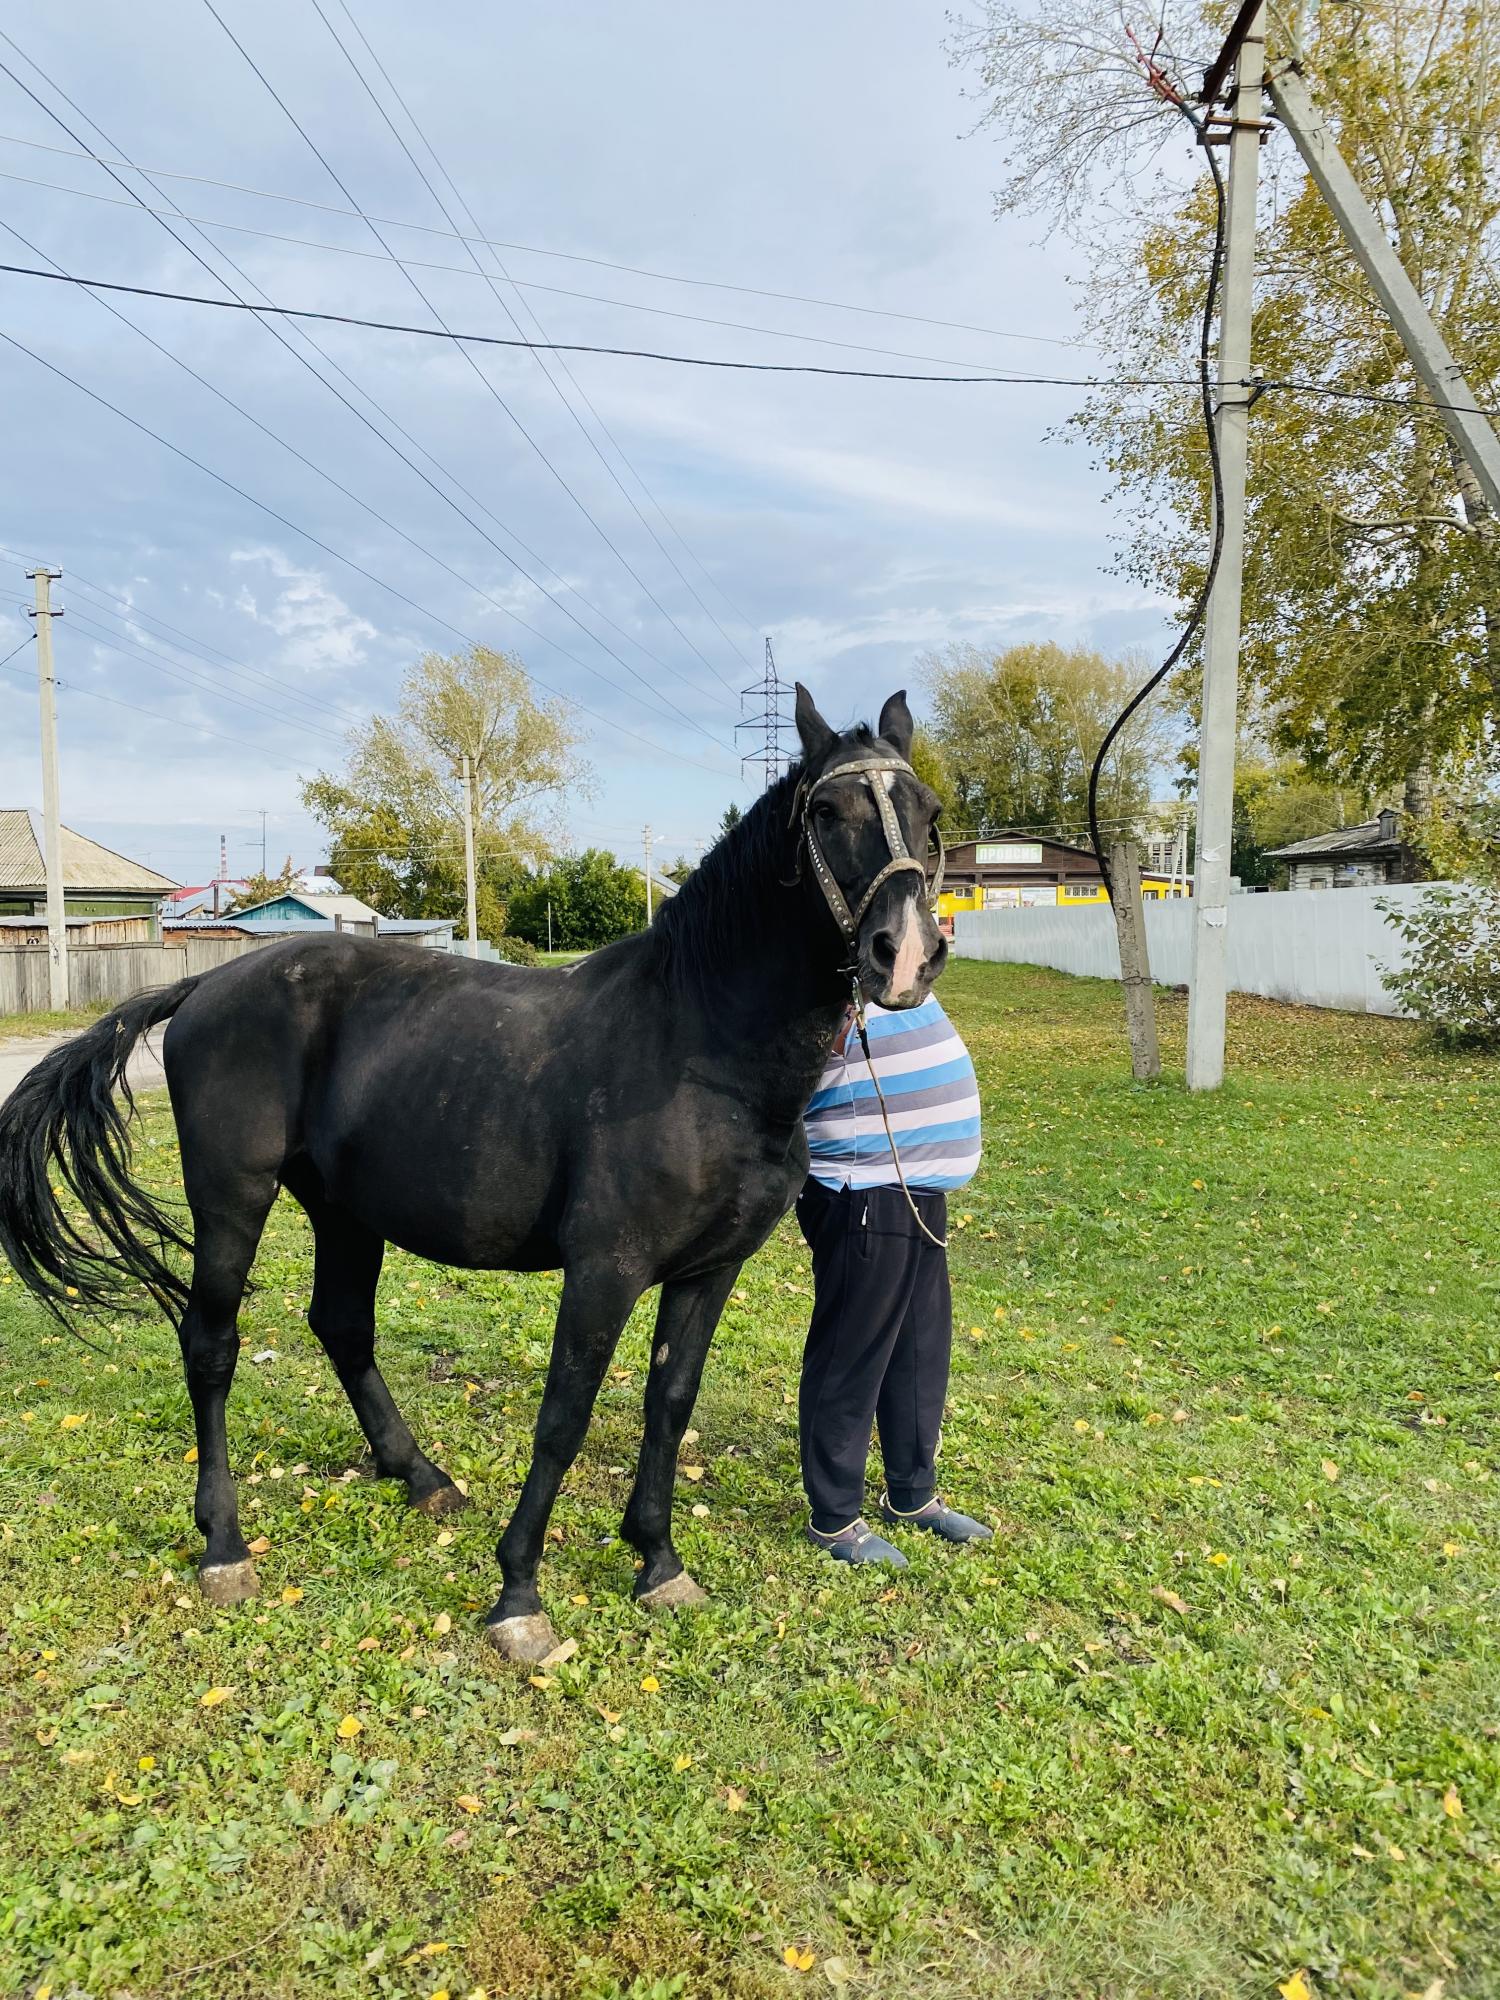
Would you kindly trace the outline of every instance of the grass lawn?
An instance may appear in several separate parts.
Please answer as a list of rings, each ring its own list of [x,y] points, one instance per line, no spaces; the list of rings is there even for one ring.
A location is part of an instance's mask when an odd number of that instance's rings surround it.
[[[104,1010],[102,1004],[78,1008],[24,1013],[0,1012],[0,1046],[10,1040],[45,1036],[65,1031],[82,1029],[92,1024]]]
[[[297,1210],[278,1204],[259,1265],[229,1422],[248,1535],[264,1539],[259,1602],[216,1613],[194,1591],[189,1409],[166,1326],[105,1328],[94,1354],[0,1287],[0,1851],[0,1992],[61,1996],[592,1996],[952,1996],[1481,2000],[1500,1991],[1500,1323],[1500,1066],[1427,1053],[1406,1025],[1234,1002],[1230,1086],[1212,1099],[1131,1085],[1114,988],[1024,968],[957,964],[942,990],[978,1061],[987,1117],[985,1170],[955,1211],[956,1357],[943,1460],[946,1491],[1000,1524],[986,1552],[917,1548],[901,1577],[837,1572],[802,1541],[793,1401],[809,1264],[789,1227],[747,1270],[716,1345],[679,1482],[680,1547],[714,1603],[674,1622],[632,1607],[629,1551],[613,1539],[636,1446],[649,1325],[633,1321],[556,1514],[543,1591],[574,1657],[529,1681],[483,1646],[474,1626],[496,1591],[492,1544],[524,1470],[558,1285],[388,1260],[381,1301],[386,1372],[420,1434],[478,1503],[447,1525],[407,1513],[399,1491],[359,1478],[363,1440],[305,1323],[309,1242]],[[148,1117],[147,1172],[170,1177],[173,1139],[159,1096]],[[1166,1061],[1180,1069],[1184,1006],[1162,1001]]]

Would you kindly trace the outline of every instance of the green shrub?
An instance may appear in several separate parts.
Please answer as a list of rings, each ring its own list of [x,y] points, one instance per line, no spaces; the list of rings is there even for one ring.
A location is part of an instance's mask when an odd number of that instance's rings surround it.
[[[1386,921],[1407,946],[1406,964],[1383,975],[1384,986],[1447,1047],[1500,1047],[1500,890],[1477,884],[1433,886],[1419,904],[1407,910],[1380,904]]]
[[[525,966],[534,966],[540,962],[540,956],[535,947],[525,939],[508,933],[502,933],[493,937],[492,941],[499,957],[505,962]]]

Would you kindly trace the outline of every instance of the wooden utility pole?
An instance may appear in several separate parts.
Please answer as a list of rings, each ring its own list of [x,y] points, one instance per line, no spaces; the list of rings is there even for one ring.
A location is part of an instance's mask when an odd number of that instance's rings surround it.
[[[468,954],[471,958],[478,958],[477,915],[477,891],[475,861],[473,774],[471,757],[466,753],[462,758],[463,804],[466,884],[466,911]]]
[[[1223,289],[1218,346],[1219,397],[1215,417],[1223,499],[1221,555],[1207,612],[1198,772],[1197,835],[1186,1070],[1189,1089],[1215,1089],[1223,1080],[1227,997],[1227,937],[1237,721],[1243,559],[1258,159],[1262,122],[1261,94],[1264,65],[1264,6],[1257,6],[1249,17],[1235,57]]]
[[[55,683],[53,668],[51,621],[55,615],[50,604],[50,584],[62,574],[42,567],[26,573],[34,585],[34,605],[30,614],[35,621],[39,689],[46,894],[49,965],[49,1003],[52,1010],[63,1011],[69,1007],[69,971],[66,929],[56,722]]]
[[[1139,1081],[1152,1081],[1160,1076],[1160,1062],[1142,892],[1139,853],[1133,841],[1119,841],[1112,846],[1110,858],[1111,901],[1116,927],[1127,1028],[1134,1077]]]

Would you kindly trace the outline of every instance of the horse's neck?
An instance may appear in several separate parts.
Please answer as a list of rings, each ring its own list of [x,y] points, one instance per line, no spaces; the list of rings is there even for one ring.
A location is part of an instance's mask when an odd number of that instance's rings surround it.
[[[701,983],[696,1003],[702,1009],[706,1060],[723,1074],[741,1100],[756,1104],[773,1123],[799,1119],[825,1063],[846,1001],[838,980],[823,961],[828,954],[807,940],[804,907],[794,896],[745,909],[730,960]]]

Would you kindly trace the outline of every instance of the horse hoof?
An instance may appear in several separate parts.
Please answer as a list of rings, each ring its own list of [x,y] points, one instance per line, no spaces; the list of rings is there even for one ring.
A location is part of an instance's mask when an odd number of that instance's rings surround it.
[[[462,1510],[469,1504],[467,1497],[454,1484],[446,1484],[437,1487],[422,1497],[411,1501],[412,1508],[430,1518],[437,1519]]]
[[[198,1574],[199,1587],[207,1602],[218,1608],[230,1607],[257,1594],[258,1584],[254,1563],[247,1558],[233,1563],[207,1564],[200,1567]]]
[[[637,1596],[637,1603],[649,1610],[677,1610],[708,1601],[709,1593],[685,1570]]]
[[[534,1665],[540,1663],[557,1645],[556,1635],[547,1614],[540,1612],[504,1618],[487,1623],[484,1632],[489,1642],[504,1658],[518,1664]]]

